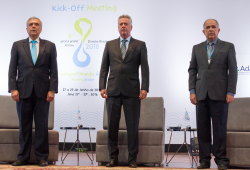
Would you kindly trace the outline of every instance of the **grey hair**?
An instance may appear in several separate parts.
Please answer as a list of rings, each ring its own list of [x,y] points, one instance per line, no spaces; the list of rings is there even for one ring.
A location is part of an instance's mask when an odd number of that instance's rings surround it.
[[[128,18],[130,22],[130,25],[132,25],[132,18],[128,15],[124,14],[120,16],[119,15],[118,22],[119,25],[119,19],[124,18]]]
[[[215,19],[210,19],[213,20],[217,23],[219,29],[219,22]],[[209,19],[208,19],[204,22],[203,26],[203,30],[204,29],[206,21],[211,20]]]
[[[42,26],[42,22],[39,18],[32,16],[34,17],[30,17],[27,21],[26,24],[28,28],[28,22],[32,19],[38,19],[41,23],[41,28]]]

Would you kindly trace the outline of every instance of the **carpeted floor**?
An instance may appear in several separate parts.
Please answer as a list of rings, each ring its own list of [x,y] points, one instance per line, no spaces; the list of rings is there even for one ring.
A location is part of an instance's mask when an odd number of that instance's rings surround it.
[[[116,170],[129,169],[131,170],[131,168],[127,167],[120,167],[108,168],[104,166],[64,166],[54,165],[50,165],[44,168],[36,166],[30,166],[14,167],[10,165],[0,165],[0,170],[34,170],[32,169],[39,170]],[[165,169],[170,170],[189,170],[191,169],[183,168],[175,168],[151,167],[139,167],[136,169],[145,170],[161,170]],[[210,170],[212,170],[211,168]]]
[[[17,167],[13,167],[10,163],[0,162],[0,170],[124,170],[133,170],[127,166],[129,165],[124,163],[124,164],[120,163],[118,167],[108,168],[104,166],[98,166],[98,162],[94,161],[92,164],[88,157],[85,153],[80,154],[80,160],[79,162],[80,166],[76,166],[77,164],[77,157],[75,152],[73,152],[68,155],[67,159],[65,159],[64,163],[62,163],[61,158],[61,153],[59,153],[58,157],[58,161],[55,162],[55,166],[54,164],[50,164],[46,167],[39,167],[36,163],[32,163],[28,165],[24,166]],[[165,159],[164,160],[160,166],[161,167],[154,167],[154,164],[148,164],[138,165],[138,170],[194,170],[198,167],[195,164],[193,169],[191,166],[190,162],[186,153],[178,153],[168,166],[166,166]],[[217,170],[217,166],[213,160],[211,162],[211,169],[209,170]],[[170,152],[170,156],[174,155]],[[94,156],[95,158],[95,153]]]
[[[36,170],[118,170],[129,169],[131,170],[131,168],[127,167],[117,166],[119,167],[108,168],[104,166],[68,166],[54,165],[50,165],[46,167],[40,167],[36,165],[23,166],[19,167],[14,167],[10,165],[0,165],[0,170]],[[176,168],[158,167],[139,167],[136,169],[145,170],[161,170],[165,169],[170,170],[191,170],[191,168]],[[212,170],[217,170],[215,169],[209,169]]]

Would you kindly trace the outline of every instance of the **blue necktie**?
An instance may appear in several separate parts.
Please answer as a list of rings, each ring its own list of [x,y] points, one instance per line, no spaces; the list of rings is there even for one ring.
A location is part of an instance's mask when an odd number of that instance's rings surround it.
[[[35,65],[37,57],[36,46],[36,41],[32,40],[31,42],[32,42],[31,52],[32,58],[34,65]]]

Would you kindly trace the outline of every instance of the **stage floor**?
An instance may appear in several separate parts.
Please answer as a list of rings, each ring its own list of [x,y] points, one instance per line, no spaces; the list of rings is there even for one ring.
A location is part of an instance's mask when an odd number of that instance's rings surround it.
[[[68,156],[65,160],[63,164],[62,165],[61,156],[61,151],[60,151],[58,156],[58,160],[60,160],[55,163],[55,165],[49,165],[48,167],[44,168],[39,167],[35,165],[36,164],[26,166],[18,167],[12,167],[11,164],[1,163],[0,164],[0,169],[17,169],[21,170],[30,169],[61,169],[72,169],[70,170],[77,169],[113,169],[111,170],[120,169],[129,169],[127,164],[122,164],[117,167],[113,168],[107,168],[104,166],[98,166],[98,163],[94,160],[93,164],[91,164],[91,162],[88,157],[85,153],[80,153],[79,166],[81,167],[77,167],[77,153],[75,152],[70,152]],[[161,169],[166,168],[170,170],[176,170],[180,169],[183,170],[188,169],[192,169],[191,166],[187,153],[178,153],[169,164],[169,166],[166,166],[165,159],[164,161],[160,166],[161,167],[154,167],[154,165],[153,164],[139,165],[137,169],[143,169],[147,170],[154,169]],[[217,167],[213,159],[214,158],[213,156],[211,163],[211,169],[217,169]],[[174,153],[170,153],[168,157],[169,160]],[[197,165],[194,165],[193,169],[196,169]],[[165,154],[165,158],[166,158],[166,152]],[[95,155],[94,153],[94,157],[95,159]]]

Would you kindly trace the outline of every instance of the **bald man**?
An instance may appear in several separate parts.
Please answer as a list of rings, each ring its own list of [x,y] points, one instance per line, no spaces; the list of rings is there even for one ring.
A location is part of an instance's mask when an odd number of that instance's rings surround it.
[[[211,158],[210,154],[211,148],[211,119],[212,117],[213,129],[213,155],[215,156],[215,160],[219,170],[226,170],[229,164],[229,160],[226,156],[226,136],[227,128],[228,106],[229,103],[233,102],[236,91],[237,77],[237,66],[235,49],[233,44],[228,42],[222,41],[218,37],[220,30],[218,21],[214,19],[209,19],[204,22],[203,28],[203,32],[207,40],[193,47],[192,56],[189,69],[189,81],[190,99],[192,104],[197,105],[197,129],[199,145],[200,166],[196,169],[203,169],[210,168],[210,162]]]

